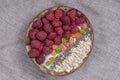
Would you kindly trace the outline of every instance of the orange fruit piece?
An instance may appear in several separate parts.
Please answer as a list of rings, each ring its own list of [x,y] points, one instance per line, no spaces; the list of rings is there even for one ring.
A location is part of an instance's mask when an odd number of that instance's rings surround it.
[[[64,50],[65,52],[66,48],[63,44],[60,44],[60,48],[61,48],[63,52]]]
[[[54,57],[50,57],[49,59],[52,63],[53,61],[54,63],[55,59]]]
[[[56,45],[52,45],[52,49],[54,50],[58,47]]]
[[[83,24],[82,25],[82,29],[84,29],[86,31],[88,28],[87,24],[85,23]]]
[[[70,42],[67,42],[66,45],[68,48],[70,46]]]

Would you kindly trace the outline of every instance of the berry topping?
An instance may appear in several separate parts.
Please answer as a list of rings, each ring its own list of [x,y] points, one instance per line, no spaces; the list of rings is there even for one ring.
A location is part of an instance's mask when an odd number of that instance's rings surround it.
[[[62,25],[62,22],[58,19],[54,19],[52,23],[52,24],[54,27],[58,27]]]
[[[56,33],[54,32],[52,32],[48,34],[47,38],[50,39],[54,39],[56,37]]]
[[[79,28],[77,27],[73,27],[71,31],[73,34],[79,31]]]
[[[64,37],[67,39],[69,39],[71,35],[71,33],[72,32],[68,31],[64,33]]]
[[[81,16],[78,18],[77,17],[75,21],[77,25],[83,24],[85,22],[85,18]]]
[[[33,28],[41,28],[42,26],[43,25],[41,20],[40,19],[36,21],[33,23]]]
[[[63,11],[61,9],[57,9],[55,12],[55,17],[57,18],[61,18],[63,15]]]
[[[29,34],[31,39],[36,39],[36,35],[39,31],[37,29],[34,29],[30,30]]]
[[[55,44],[58,45],[61,43],[61,37],[60,36],[56,36],[54,40]]]
[[[42,43],[40,41],[36,40],[32,40],[31,45],[32,48],[36,48],[37,49],[41,52],[41,51],[43,47]]]
[[[44,41],[46,39],[47,35],[48,34],[44,31],[39,31],[36,36],[38,40],[39,38],[40,41]]]
[[[62,23],[65,25],[70,25],[71,23],[70,18],[67,16],[63,16],[61,19]]]
[[[47,46],[51,46],[55,43],[51,40],[46,39],[45,41],[45,45]]]
[[[43,26],[43,27],[46,32],[52,32],[53,30],[53,28],[51,24],[49,23],[48,23]]]
[[[62,27],[59,27],[55,28],[55,30],[58,35],[62,35],[64,31],[63,31]]]
[[[54,20],[55,18],[53,11],[48,11],[46,14],[46,19],[48,19],[50,21]]]
[[[31,49],[29,52],[29,57],[32,58],[38,57],[40,53],[37,49]]]
[[[39,64],[42,64],[44,62],[45,58],[43,55],[41,55],[36,58],[36,62]]]
[[[72,28],[70,26],[66,25],[63,26],[64,31],[68,31]]]
[[[46,18],[42,18],[43,25],[44,24],[49,23],[49,22]]]
[[[49,47],[44,46],[43,49],[43,51],[42,52],[47,55],[51,53],[52,51],[53,50]]]
[[[67,13],[68,16],[73,20],[75,20],[76,15],[76,11],[77,10],[73,9],[68,12]]]

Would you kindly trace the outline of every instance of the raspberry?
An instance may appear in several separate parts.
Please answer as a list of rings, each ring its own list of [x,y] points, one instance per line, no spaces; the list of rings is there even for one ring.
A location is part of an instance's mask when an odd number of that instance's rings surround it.
[[[53,31],[53,28],[51,24],[49,23],[48,23],[43,26],[45,27],[43,27],[46,32],[48,32],[48,33]]]
[[[42,18],[43,25],[44,24],[49,23],[49,22],[46,18]]]
[[[33,28],[41,28],[43,24],[41,20],[41,19],[38,20],[33,23]]]
[[[63,16],[61,19],[62,23],[65,25],[70,25],[71,24],[70,19],[68,16]]]
[[[37,29],[34,29],[30,30],[29,34],[31,39],[36,39],[36,35],[39,31]]]
[[[75,21],[77,25],[83,24],[85,22],[85,18],[81,16],[78,18],[77,17]]]
[[[46,39],[45,41],[45,45],[47,46],[51,46],[55,43],[51,40]]]
[[[72,27],[77,27],[76,23],[75,22],[74,20],[72,23]]]
[[[63,15],[63,11],[61,9],[57,9],[55,12],[55,17],[57,18],[61,18]]]
[[[46,14],[46,19],[49,19],[47,20],[51,21],[55,19],[53,11],[48,11]]]
[[[54,29],[56,30],[54,31],[56,31],[58,35],[62,35],[64,31],[63,31],[62,27],[58,27]]]
[[[77,27],[73,27],[71,31],[73,34],[79,31],[79,28]]]
[[[55,37],[54,41],[56,45],[62,44],[61,43],[61,38],[62,37],[59,36]]]
[[[64,33],[64,37],[67,39],[69,39],[71,35],[71,33],[72,32],[68,31]]]
[[[58,27],[62,25],[62,22],[58,19],[54,19],[56,20],[53,20],[52,24],[54,27]]]
[[[48,34],[47,38],[50,39],[54,39],[56,37],[56,33],[54,32],[52,32]]]
[[[52,51],[52,49],[48,47],[44,46],[43,49],[43,51],[42,52],[47,55],[48,53],[49,55]]]
[[[28,54],[30,58],[34,58],[39,56],[40,54],[40,52],[36,49],[31,49]]]
[[[68,31],[72,28],[70,26],[66,25],[63,26],[64,31]]]
[[[37,39],[41,40],[39,41],[44,41],[46,38],[47,37],[47,33],[44,31],[39,31],[36,35]]]
[[[68,12],[67,13],[68,16],[73,20],[75,20],[76,15],[76,11],[77,10],[73,9]]]
[[[38,64],[40,64],[44,62],[45,58],[43,55],[39,55],[41,56],[36,57],[36,59],[35,59]]]
[[[41,52],[41,51],[43,47],[42,43],[40,41],[36,40],[32,40],[31,45],[32,48],[36,48],[37,49]]]

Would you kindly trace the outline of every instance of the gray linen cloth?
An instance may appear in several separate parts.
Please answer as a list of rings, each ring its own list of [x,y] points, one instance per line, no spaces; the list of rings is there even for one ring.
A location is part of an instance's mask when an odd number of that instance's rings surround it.
[[[120,0],[0,0],[0,80],[120,80]],[[76,8],[84,13],[88,17],[92,24],[93,25],[95,37],[94,48],[90,56],[83,66],[75,72],[67,76],[60,77],[56,76],[56,77],[46,74],[40,71],[28,57],[28,56],[25,51],[24,42],[25,33],[29,23],[38,13],[45,9],[53,6],[57,6],[58,5],[63,5],[70,6]]]

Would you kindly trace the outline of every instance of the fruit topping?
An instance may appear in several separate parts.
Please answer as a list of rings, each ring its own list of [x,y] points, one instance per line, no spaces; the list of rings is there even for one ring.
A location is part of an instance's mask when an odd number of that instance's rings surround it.
[[[29,52],[29,57],[32,58],[38,57],[40,53],[37,49],[31,49]]]
[[[39,31],[37,29],[34,29],[30,30],[29,34],[31,39],[36,39],[36,35]]]
[[[44,31],[39,31],[36,36],[38,40],[43,41],[46,39],[47,35],[48,34]]]

